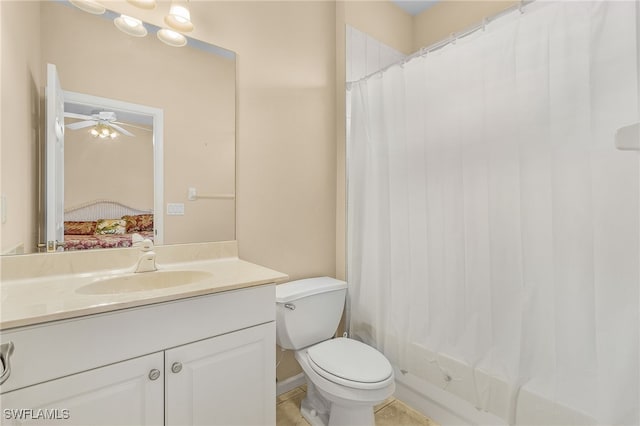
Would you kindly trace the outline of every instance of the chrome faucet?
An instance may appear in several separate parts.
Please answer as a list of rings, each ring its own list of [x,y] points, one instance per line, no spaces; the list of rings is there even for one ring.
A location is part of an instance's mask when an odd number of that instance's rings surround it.
[[[155,262],[156,254],[153,250],[153,242],[149,239],[145,239],[140,246],[141,254],[139,258],[134,272],[136,273],[156,271],[157,267]]]

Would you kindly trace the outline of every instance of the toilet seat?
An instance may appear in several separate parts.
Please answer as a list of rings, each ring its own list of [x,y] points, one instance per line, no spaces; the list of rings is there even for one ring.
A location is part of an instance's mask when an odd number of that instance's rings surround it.
[[[312,369],[318,374],[331,382],[355,389],[378,389],[386,386],[393,381],[393,369],[388,360],[376,349],[358,341],[346,338],[338,338],[322,342],[307,349],[307,358]]]

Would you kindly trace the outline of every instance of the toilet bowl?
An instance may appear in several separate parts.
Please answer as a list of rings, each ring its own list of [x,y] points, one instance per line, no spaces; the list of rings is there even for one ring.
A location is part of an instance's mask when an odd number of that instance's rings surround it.
[[[307,379],[307,398],[302,402],[301,411],[306,420],[313,425],[374,425],[373,407],[391,396],[395,389],[395,384],[392,367],[386,358],[373,348],[355,340],[344,338],[338,338],[323,342],[306,349],[296,351],[295,356],[303,370]],[[320,393],[320,401],[313,397],[314,392]]]
[[[308,422],[315,426],[343,426],[374,425],[373,407],[393,394],[395,387],[393,370],[388,360],[376,349],[361,342],[347,338],[332,338],[341,316],[346,293],[346,282],[326,277],[289,282],[276,287],[276,319],[277,341],[282,348],[295,350],[295,357],[303,370],[307,383],[307,394],[301,405],[301,413]]]

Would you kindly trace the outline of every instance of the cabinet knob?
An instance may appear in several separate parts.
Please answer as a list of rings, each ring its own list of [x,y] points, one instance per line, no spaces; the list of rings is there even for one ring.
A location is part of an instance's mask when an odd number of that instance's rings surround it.
[[[157,369],[153,369],[149,372],[148,376],[150,380],[157,380],[160,376],[161,372]]]
[[[179,373],[182,369],[182,364],[179,362],[174,362],[171,367],[171,371],[174,373]]]

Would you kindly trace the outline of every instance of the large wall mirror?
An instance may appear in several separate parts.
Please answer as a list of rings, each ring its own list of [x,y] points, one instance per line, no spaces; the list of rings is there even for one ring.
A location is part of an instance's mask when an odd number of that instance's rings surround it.
[[[1,145],[2,167],[2,255],[46,251],[38,246],[46,241],[47,193],[46,151],[47,147],[45,87],[47,83],[47,64],[55,64],[62,91],[71,95],[64,105],[64,172],[64,195],[60,201],[64,214],[66,243],[59,250],[74,250],[128,246],[127,241],[118,246],[116,235],[129,234],[129,242],[141,237],[156,238],[158,243],[167,244],[235,240],[235,148],[236,74],[235,53],[191,38],[185,47],[170,47],[160,42],[155,34],[158,28],[146,23],[149,34],[145,37],[134,37],[119,31],[113,23],[114,12],[96,15],[82,11],[66,1],[3,1],[2,6],[2,134]],[[161,140],[161,156],[156,150]]]

